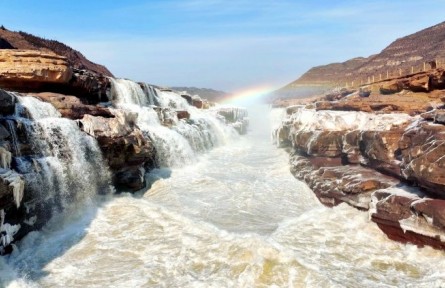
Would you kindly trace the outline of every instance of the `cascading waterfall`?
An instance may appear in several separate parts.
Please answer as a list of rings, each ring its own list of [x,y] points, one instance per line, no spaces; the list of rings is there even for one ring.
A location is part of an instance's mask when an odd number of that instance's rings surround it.
[[[111,98],[117,107],[129,110],[138,113],[137,124],[144,134],[152,140],[157,152],[158,164],[163,167],[180,166],[192,162],[196,157],[196,153],[208,150],[217,145],[225,143],[237,133],[231,128],[226,126],[213,115],[200,111],[196,108],[189,105],[186,100],[176,93],[168,91],[157,91],[154,87],[144,84],[140,85],[134,82],[123,79],[114,79],[110,78],[112,85],[112,93]],[[185,111],[190,115],[190,119],[185,119],[177,120],[176,111]],[[159,107],[149,107],[157,103]],[[171,125],[171,129],[167,127]]]
[[[26,130],[29,142],[35,155],[31,157],[20,157],[16,159],[18,171],[25,175],[27,186],[33,195],[38,195],[36,204],[43,207],[36,207],[32,202],[27,205],[36,210],[36,215],[44,213],[40,209],[51,209],[57,211],[91,202],[97,194],[105,194],[111,191],[110,173],[104,163],[101,152],[94,138],[80,131],[75,121],[59,117],[60,113],[51,105],[32,97],[18,97],[19,103],[25,108],[31,119],[21,118],[22,124]]]
[[[155,88],[152,86],[145,83],[143,83],[143,90],[146,95],[147,95],[149,103],[149,105],[159,105],[157,100],[158,96]]]
[[[15,156],[20,156],[21,153],[20,152],[19,144],[17,133],[14,122],[15,121],[11,119],[7,119],[6,121],[8,128],[10,135],[11,133],[12,145],[12,149],[14,153]]]
[[[17,111],[20,111],[17,116],[27,116],[35,120],[39,120],[45,118],[58,118],[62,115],[54,107],[54,106],[49,103],[43,102],[34,97],[28,97],[16,96],[18,100],[21,105],[17,105],[16,108]],[[25,109],[19,109],[22,107],[26,107],[26,110],[29,115],[26,115]]]

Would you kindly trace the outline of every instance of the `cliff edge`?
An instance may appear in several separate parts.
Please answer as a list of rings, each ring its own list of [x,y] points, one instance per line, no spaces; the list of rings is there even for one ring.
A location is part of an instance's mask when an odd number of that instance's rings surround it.
[[[2,26],[0,29],[0,49],[36,50],[44,52],[51,52],[58,55],[66,57],[68,64],[76,69],[82,70],[86,70],[112,77],[113,75],[105,66],[95,63],[87,59],[82,53],[58,41],[45,39],[22,31],[18,32],[8,30]]]

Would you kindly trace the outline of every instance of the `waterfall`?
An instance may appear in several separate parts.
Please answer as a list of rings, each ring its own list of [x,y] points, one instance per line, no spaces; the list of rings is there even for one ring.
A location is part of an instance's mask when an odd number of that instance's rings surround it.
[[[15,120],[9,119],[6,120],[9,132],[11,135],[12,145],[12,149],[14,153],[15,156],[19,156],[21,155],[18,138],[16,128],[14,121]]]
[[[157,93],[154,87],[145,83],[143,83],[143,90],[149,102],[147,103],[150,105],[158,105],[157,101],[154,100],[158,98],[158,97]]]
[[[50,104],[42,102],[35,98],[29,97],[20,97],[19,102],[27,111],[33,120],[24,118],[21,119],[34,155],[30,157],[20,157],[16,159],[17,169],[25,178],[27,188],[34,198],[31,203],[24,203],[34,216],[29,218],[34,222],[38,221],[43,225],[46,219],[37,219],[32,217],[47,218],[48,214],[78,205],[83,205],[92,201],[97,194],[105,194],[111,192],[111,185],[110,174],[104,162],[100,149],[95,139],[80,130],[75,121],[64,118],[60,118],[60,114]]]
[[[117,79],[119,80],[112,80],[112,99],[116,99],[117,106],[137,113],[138,117],[136,122],[138,126],[143,132],[145,136],[151,139],[157,152],[158,165],[165,167],[178,166],[190,163],[196,158],[196,153],[207,150],[219,143],[217,133],[212,133],[212,124],[193,107],[189,106],[186,100],[179,95],[173,92],[157,91],[151,86],[144,84],[142,89],[137,83],[127,80]],[[176,111],[186,111],[194,116],[201,115],[198,119],[178,120],[176,115]],[[160,107],[154,108],[148,106],[157,103]],[[172,126],[171,129],[163,125]]]
[[[158,94],[158,100],[161,107],[166,108],[170,108],[178,110],[187,110],[191,108],[187,101],[178,94],[174,92],[170,91],[159,91]]]
[[[225,120],[221,120],[217,110],[202,110],[190,105],[187,101],[177,93],[172,91],[160,91],[145,83],[140,85],[129,80],[110,78],[112,86],[112,99],[117,107],[138,113],[137,124],[145,136],[151,139],[157,152],[158,164],[162,166],[176,166],[190,163],[195,159],[197,154],[219,145],[225,144],[237,135],[235,129],[226,125]],[[232,110],[232,118],[236,119],[245,116],[245,110]],[[178,119],[177,113],[187,115]]]
[[[61,115],[53,105],[49,103],[43,102],[34,97],[26,96],[28,97],[16,96],[16,97],[21,105],[16,105],[16,110],[21,111],[18,116],[24,116],[23,109],[20,109],[20,107],[26,107],[26,111],[30,114],[29,115],[32,119],[37,120],[44,118],[51,118],[49,117],[56,118],[61,117]]]
[[[121,105],[126,105],[130,104],[131,105],[146,106],[150,104],[149,101],[140,85],[137,83],[130,80],[124,79],[119,79],[109,78],[112,84],[111,95],[112,100],[118,107]]]

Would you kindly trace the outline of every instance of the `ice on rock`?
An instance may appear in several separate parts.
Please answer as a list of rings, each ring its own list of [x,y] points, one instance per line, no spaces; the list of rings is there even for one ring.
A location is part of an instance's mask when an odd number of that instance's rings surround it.
[[[333,131],[364,130],[383,131],[388,130],[395,125],[401,125],[413,120],[413,117],[403,113],[383,114],[375,114],[363,112],[351,111],[317,111],[312,109],[298,108],[290,117],[295,127],[299,130],[316,130]]]
[[[4,223],[5,217],[5,213],[3,209],[0,212],[0,250],[2,249],[1,247],[5,247],[11,243],[14,239],[13,236],[18,232],[20,228],[20,224],[14,225],[12,225],[8,223]]]
[[[0,147],[0,168],[7,169],[11,168],[10,167],[11,162],[12,158],[12,153],[5,149],[4,147]]]
[[[9,184],[8,186],[12,188],[13,195],[16,206],[19,208],[24,194],[25,182],[24,180],[19,174],[12,170],[1,168],[0,171],[0,177]]]

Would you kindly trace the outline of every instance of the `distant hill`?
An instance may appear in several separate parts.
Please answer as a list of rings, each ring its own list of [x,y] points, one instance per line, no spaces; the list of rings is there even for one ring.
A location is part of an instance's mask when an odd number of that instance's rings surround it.
[[[90,61],[78,51],[58,41],[45,39],[22,31],[18,32],[11,31],[1,26],[0,29],[0,49],[22,49],[37,50],[49,52],[53,52],[59,55],[67,57],[69,64],[75,68],[88,70],[106,75],[107,76],[114,76],[105,66],[94,63]]]
[[[353,81],[357,79],[366,79],[373,76],[382,77],[386,77],[387,73],[396,73],[400,69],[406,73],[414,66],[421,67],[423,63],[439,59],[445,60],[445,22],[433,26],[410,35],[396,40],[378,54],[365,58],[361,57],[352,59],[342,63],[335,63],[312,68],[295,81],[285,87],[292,87],[297,85],[314,84],[328,84],[345,83],[345,81]]]
[[[225,98],[230,96],[232,94],[225,92],[211,89],[207,88],[187,87],[171,87],[171,89],[181,92],[184,91],[189,94],[193,96],[194,95],[198,95],[202,98],[215,102],[218,102],[225,99]]]

